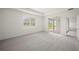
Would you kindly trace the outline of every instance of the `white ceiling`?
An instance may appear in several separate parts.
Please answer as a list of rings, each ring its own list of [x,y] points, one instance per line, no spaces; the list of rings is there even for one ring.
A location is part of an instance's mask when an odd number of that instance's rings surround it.
[[[73,8],[73,10],[67,10],[71,8],[20,8],[21,11],[31,13],[29,14],[41,15],[41,16],[50,15],[58,13],[69,12],[70,12],[70,13],[79,11],[79,9],[77,8]]]
[[[68,8],[30,8],[37,11],[38,11],[47,15],[49,14],[62,12],[67,11]]]

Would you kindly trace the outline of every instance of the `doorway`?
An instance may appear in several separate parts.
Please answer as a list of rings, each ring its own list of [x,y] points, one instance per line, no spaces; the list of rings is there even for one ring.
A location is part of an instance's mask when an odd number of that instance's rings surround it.
[[[56,31],[56,27],[57,23],[55,22],[58,22],[54,19],[50,18],[48,18],[48,31],[51,32],[55,32]]]
[[[48,18],[48,31],[51,32],[58,33],[59,35],[60,31],[60,17],[56,17],[52,18]]]
[[[68,17],[66,18],[67,22],[67,28],[66,35],[72,37],[76,37],[76,33],[77,31],[76,26],[76,22],[77,22],[75,17],[71,16],[73,17]]]

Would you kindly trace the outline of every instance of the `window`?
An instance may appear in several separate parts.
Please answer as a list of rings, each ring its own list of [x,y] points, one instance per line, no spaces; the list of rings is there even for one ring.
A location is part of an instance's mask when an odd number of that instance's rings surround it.
[[[48,18],[48,29],[53,29],[53,20],[50,18]]]
[[[35,19],[33,17],[31,20],[31,26],[35,26]]]
[[[56,20],[51,18],[48,18],[48,30],[51,31],[55,31],[56,29]]]
[[[29,26],[30,22],[29,23],[29,19],[25,19],[24,22],[24,26]]]
[[[35,18],[30,18],[32,17],[24,19],[24,26],[35,26]]]

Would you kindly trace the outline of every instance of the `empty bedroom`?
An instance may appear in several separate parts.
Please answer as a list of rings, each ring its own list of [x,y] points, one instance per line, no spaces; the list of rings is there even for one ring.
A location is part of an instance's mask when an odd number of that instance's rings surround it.
[[[79,9],[77,8],[0,8],[0,51],[79,51]]]

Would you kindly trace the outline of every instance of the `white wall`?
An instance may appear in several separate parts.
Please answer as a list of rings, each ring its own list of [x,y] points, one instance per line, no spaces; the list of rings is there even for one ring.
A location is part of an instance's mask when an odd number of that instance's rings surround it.
[[[79,41],[79,14],[77,17],[77,37]]]
[[[66,35],[67,25],[66,17],[65,16],[61,16],[60,27],[60,34],[65,35]]]
[[[1,38],[0,39],[3,39],[14,37],[21,35],[32,33],[36,32],[43,31],[43,25],[42,24],[43,16],[38,16],[30,14],[16,10],[17,9],[10,9],[6,8],[8,9],[4,8],[6,9],[0,9],[0,25],[1,23],[0,29],[1,27],[0,31],[0,36],[1,36],[3,37]],[[34,27],[24,27],[23,21],[24,23],[24,18],[29,17],[29,16],[32,17],[36,18],[36,26]],[[2,20],[3,22],[1,25]],[[3,34],[3,36],[1,33],[2,32]],[[2,16],[2,14],[3,14],[3,15]],[[2,19],[1,20],[1,18],[2,18]],[[3,25],[3,26],[2,27],[2,25]],[[1,30],[2,29],[2,31],[1,31]]]
[[[3,26],[2,24],[3,22],[3,18],[2,20],[3,16],[2,17],[3,14],[2,9],[0,9],[0,39],[2,39],[3,33],[2,34],[3,29],[2,31]]]

